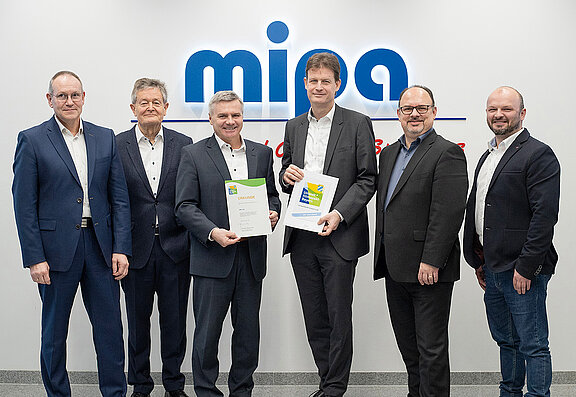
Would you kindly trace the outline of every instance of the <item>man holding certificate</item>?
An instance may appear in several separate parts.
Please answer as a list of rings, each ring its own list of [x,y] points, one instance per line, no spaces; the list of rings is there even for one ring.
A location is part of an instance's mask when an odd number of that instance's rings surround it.
[[[228,211],[228,196],[234,189],[225,183],[232,181],[259,187],[259,178],[264,178],[266,190],[264,198],[269,209],[268,216],[271,228],[275,226],[279,216],[281,205],[275,185],[273,173],[273,151],[268,147],[242,138],[240,134],[243,126],[243,102],[233,91],[220,91],[213,96],[209,104],[209,118],[215,134],[195,144],[183,147],[176,183],[176,216],[190,233],[190,272],[193,277],[193,307],[196,327],[194,333],[192,366],[195,392],[198,397],[223,395],[215,384],[219,373],[218,360],[218,346],[224,320],[230,306],[232,323],[234,329],[232,337],[232,364],[229,375],[228,384],[231,396],[250,395],[254,385],[252,376],[258,364],[259,348],[259,311],[261,299],[262,281],[266,272],[266,234],[242,238],[230,227],[231,221]],[[243,204],[239,208],[254,210],[253,223],[259,223],[258,218],[262,204],[253,202],[249,205]],[[254,198],[257,202],[261,195],[254,193]],[[239,192],[240,186],[236,186],[235,191]]]
[[[358,259],[369,252],[367,206],[375,191],[377,170],[372,123],[368,116],[337,106],[334,101],[336,93],[340,87],[340,67],[337,57],[329,53],[316,53],[307,62],[304,82],[311,105],[310,111],[287,122],[286,126],[280,183],[284,192],[292,194],[291,200],[306,201],[310,204],[324,199],[317,182],[307,182],[307,192],[296,197],[301,190],[295,183],[303,179],[320,174],[337,178],[337,185],[329,212],[318,219],[317,223],[323,225],[319,233],[286,226],[283,253],[289,253],[299,291],[308,339],[320,377],[319,389],[310,396],[341,396],[346,392],[352,358],[352,304],[355,269]]]

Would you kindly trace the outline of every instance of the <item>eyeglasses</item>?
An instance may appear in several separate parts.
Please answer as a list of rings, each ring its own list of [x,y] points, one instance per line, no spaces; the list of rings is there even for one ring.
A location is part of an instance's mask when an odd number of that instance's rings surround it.
[[[433,107],[433,105],[419,105],[417,106],[405,106],[399,107],[399,110],[405,115],[411,115],[414,109],[420,114],[424,114],[428,112],[429,108]]]
[[[61,93],[54,95],[51,96],[55,98],[56,98],[57,101],[63,103],[67,102],[68,98],[69,98],[74,102],[80,102],[82,99],[82,94],[77,92],[70,94]]]

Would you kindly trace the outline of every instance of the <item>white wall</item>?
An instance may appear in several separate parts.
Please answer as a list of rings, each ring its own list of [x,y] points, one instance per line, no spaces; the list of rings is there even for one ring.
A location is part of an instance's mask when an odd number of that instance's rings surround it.
[[[198,50],[213,49],[223,54],[236,49],[250,50],[261,59],[266,82],[268,48],[288,49],[288,82],[292,101],[294,68],[299,58],[310,49],[326,47],[337,52],[346,60],[351,76],[356,60],[369,49],[384,48],[396,50],[408,64],[409,84],[422,83],[434,89],[440,117],[465,117],[467,121],[436,121],[437,132],[454,141],[466,143],[470,174],[491,135],[485,123],[485,99],[494,88],[503,84],[515,86],[524,94],[527,110],[525,126],[537,137],[553,147],[562,165],[561,213],[554,240],[561,258],[549,288],[548,303],[554,371],[575,371],[573,335],[576,327],[572,247],[575,242],[570,225],[576,218],[575,160],[572,156],[576,56],[574,51],[576,3],[570,0],[542,1],[531,0],[437,1],[388,2],[372,0],[311,2],[298,0],[279,2],[247,0],[241,2],[151,1],[26,1],[4,1],[0,6],[0,69],[3,79],[0,107],[5,140],[0,149],[0,221],[2,237],[0,244],[4,265],[0,267],[0,316],[1,322],[0,369],[39,369],[40,301],[36,288],[22,267],[11,202],[12,159],[18,132],[52,116],[44,95],[51,75],[62,68],[76,71],[83,80],[86,92],[84,119],[122,131],[129,128],[132,115],[127,104],[134,79],[144,76],[161,78],[168,84],[171,105],[167,117],[175,119],[206,117],[205,108],[184,103],[184,68],[188,57]],[[315,371],[305,336],[297,292],[288,259],[280,256],[282,233],[281,227],[270,238],[269,273],[265,281],[261,315],[262,331],[260,371]],[[403,365],[396,348],[386,308],[382,282],[371,281],[372,254],[368,254],[358,264],[354,310],[355,340],[354,371],[403,371]],[[462,262],[462,279],[455,286],[450,330],[452,371],[498,371],[497,349],[487,330],[481,292],[469,267]],[[79,297],[71,319],[68,368],[72,370],[96,370],[88,320]],[[396,103],[371,103],[361,100],[351,81],[338,103],[379,117],[393,117]],[[243,136],[275,146],[283,140],[283,123],[245,123]],[[291,31],[286,42],[276,46],[265,37],[268,24],[276,19],[285,22]],[[392,143],[402,132],[396,121],[379,121],[374,124],[377,137]],[[211,134],[207,123],[185,123],[169,125],[197,139]],[[221,347],[221,370],[228,369],[230,328],[227,324]],[[248,105],[247,118],[270,114],[268,105]],[[153,370],[159,370],[158,327],[154,325]],[[385,82],[387,77],[382,68],[375,72],[375,78]],[[190,313],[189,329],[190,353],[193,322]],[[190,357],[187,353],[184,370],[190,371]]]

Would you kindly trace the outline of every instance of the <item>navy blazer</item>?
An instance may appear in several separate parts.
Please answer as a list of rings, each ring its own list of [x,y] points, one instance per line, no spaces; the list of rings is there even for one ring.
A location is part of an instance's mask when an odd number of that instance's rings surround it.
[[[400,142],[398,141],[384,148],[380,155],[380,171],[378,180],[374,267],[374,279],[383,278],[387,273],[397,282],[417,282],[420,263],[422,262],[439,268],[439,282],[450,282],[458,280],[460,276],[460,246],[458,236],[464,215],[468,182],[466,160],[463,150],[457,145],[445,139],[432,130],[426,138],[420,143],[398,181],[387,208],[384,208],[390,177],[400,150]]]
[[[370,118],[363,114],[336,105],[325,156],[323,174],[339,178],[331,209],[339,211],[345,220],[328,237],[339,255],[346,260],[355,260],[369,252],[367,204],[374,194],[376,186],[377,168],[373,127]],[[283,149],[282,166],[279,176],[281,186],[284,192],[291,194],[293,185],[284,186],[283,176],[290,163],[304,169],[305,148],[308,130],[308,112],[286,122]],[[286,227],[283,248],[283,254],[291,252],[291,236],[294,228]]]
[[[190,232],[190,274],[198,276],[217,278],[225,278],[231,271],[236,251],[236,244],[222,248],[217,242],[208,240],[209,233],[215,227],[229,229],[225,181],[231,179],[227,165],[214,135],[195,144],[187,146],[183,149],[176,181],[176,215],[180,221]],[[244,139],[248,169],[248,178],[266,178],[269,209],[280,214],[281,206],[273,175],[273,152],[269,147]],[[252,268],[256,280],[262,280],[266,273],[266,261],[267,253],[266,236],[257,236],[248,238],[250,256]]]
[[[550,147],[530,136],[528,130],[524,129],[506,151],[496,168],[488,189],[485,203],[483,248],[480,244],[475,226],[475,213],[478,172],[489,154],[488,150],[482,155],[476,168],[473,186],[468,199],[463,245],[465,259],[472,267],[477,268],[485,264],[492,272],[502,272],[515,268],[524,278],[533,279],[539,274],[553,274],[559,257],[552,243],[554,228],[558,218],[560,187],[560,165],[555,155]]]
[[[12,188],[15,214],[24,266],[28,267],[46,260],[53,271],[66,271],[70,268],[80,238],[83,203],[83,192],[74,163],[56,120],[53,116],[49,121],[19,133],[13,168],[14,179]],[[84,132],[87,154],[88,182],[88,194],[95,233],[106,263],[111,266],[112,253],[131,254],[130,213],[128,193],[120,159],[117,154],[114,134],[112,130],[83,121]]]
[[[183,134],[167,128],[163,128],[163,153],[161,173],[156,198],[154,196],[146,174],[138,145],[134,128],[117,135],[116,139],[126,178],[130,200],[132,233],[132,250],[133,254],[130,264],[131,268],[139,269],[145,266],[149,259],[154,245],[156,217],[158,215],[159,238],[162,249],[175,263],[179,263],[187,259],[189,254],[188,235],[185,227],[178,224],[174,213],[176,178],[182,147],[193,143],[191,138]]]

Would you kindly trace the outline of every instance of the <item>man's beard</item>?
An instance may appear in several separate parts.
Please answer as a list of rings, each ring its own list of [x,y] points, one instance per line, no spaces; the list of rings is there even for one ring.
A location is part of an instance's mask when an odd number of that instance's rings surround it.
[[[494,121],[493,121],[489,124],[489,128],[495,133],[493,134],[501,136],[503,135],[507,135],[520,129],[521,121],[522,120],[518,120],[515,124],[510,124],[506,127],[501,129],[497,129],[493,127]]]

